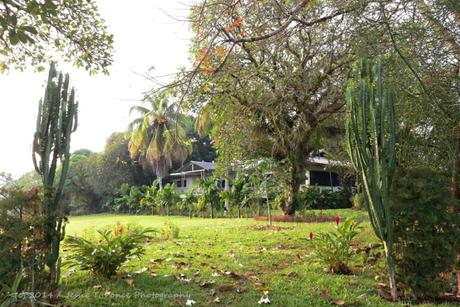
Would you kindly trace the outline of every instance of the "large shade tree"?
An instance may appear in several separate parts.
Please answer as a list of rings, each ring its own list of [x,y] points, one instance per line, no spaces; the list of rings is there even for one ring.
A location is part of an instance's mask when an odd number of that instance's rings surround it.
[[[167,174],[172,165],[173,161],[184,161],[191,152],[192,148],[190,141],[187,138],[186,133],[180,122],[176,121],[178,112],[176,104],[171,101],[171,96],[167,93],[161,93],[147,98],[150,108],[142,106],[134,106],[130,109],[137,112],[141,115],[131,122],[128,129],[129,141],[129,151],[132,159],[138,159],[142,164],[151,166],[159,180],[160,188],[162,188],[162,180]]]
[[[353,17],[345,14],[355,9],[335,1],[325,1],[314,5],[308,1],[292,1],[281,3],[273,1],[228,1],[202,1],[192,8],[191,19],[194,34],[192,52],[197,58],[193,70],[184,72],[175,84],[194,110],[210,112],[214,122],[213,134],[220,157],[227,159],[232,156],[237,159],[242,158],[273,157],[277,160],[286,160],[290,175],[287,180],[286,201],[283,207],[285,214],[294,214],[296,209],[297,193],[304,180],[306,163],[309,155],[319,149],[318,136],[336,122],[336,115],[344,109],[343,93],[352,60],[350,37],[353,27]]]

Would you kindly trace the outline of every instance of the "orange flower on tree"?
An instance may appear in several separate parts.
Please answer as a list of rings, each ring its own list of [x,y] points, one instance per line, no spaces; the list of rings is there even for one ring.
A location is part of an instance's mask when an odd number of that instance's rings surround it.
[[[225,48],[221,46],[216,46],[214,50],[216,55],[221,58],[225,56],[227,51],[226,48]]]
[[[234,25],[232,26],[238,26],[242,24],[243,20],[239,15],[237,18],[233,20],[232,24]]]

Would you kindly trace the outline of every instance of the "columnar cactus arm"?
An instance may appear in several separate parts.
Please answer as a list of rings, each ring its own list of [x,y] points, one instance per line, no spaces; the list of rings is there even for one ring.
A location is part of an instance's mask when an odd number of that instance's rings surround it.
[[[377,62],[374,69],[374,76],[366,61],[361,61],[360,95],[356,100],[353,81],[349,84],[346,95],[348,111],[346,125],[346,144],[348,153],[362,183],[366,205],[372,226],[377,237],[383,241],[386,252],[393,299],[396,299],[396,291],[394,265],[392,252],[393,238],[392,219],[389,200],[391,183],[396,164],[396,130],[394,106],[395,100],[395,93],[392,89],[386,90],[383,83],[381,61]]]
[[[50,290],[56,291],[59,280],[59,254],[60,242],[63,238],[65,231],[63,208],[59,205],[70,162],[70,144],[71,134],[77,128],[77,115],[78,109],[75,100],[75,91],[71,88],[69,96],[69,77],[57,72],[54,62],[51,65],[44,97],[39,103],[39,108],[33,144],[33,160],[35,169],[41,176],[44,188],[44,210],[46,220],[44,230],[44,235],[48,250],[46,262],[49,268],[49,274]],[[61,164],[60,173],[56,176],[59,161]],[[54,183],[58,177],[58,184]]]

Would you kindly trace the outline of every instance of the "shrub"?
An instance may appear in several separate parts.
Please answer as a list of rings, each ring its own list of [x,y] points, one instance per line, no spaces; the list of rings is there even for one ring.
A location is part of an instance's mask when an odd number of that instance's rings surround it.
[[[10,284],[21,272],[28,277],[22,279],[21,286],[21,290],[43,290],[45,286],[42,282],[45,280],[46,273],[44,269],[45,262],[44,247],[44,241],[42,223],[43,223],[41,193],[35,188],[27,192],[15,184],[7,186],[0,186],[0,284]],[[30,280],[30,276],[34,276],[35,282],[31,285]]]
[[[440,274],[452,270],[456,260],[456,255],[459,249],[459,240],[460,236],[458,220],[458,216],[455,212],[454,206],[458,206],[458,202],[452,198],[449,189],[449,178],[428,169],[412,169],[400,172],[393,183],[392,200],[392,209],[394,220],[394,233],[397,275],[400,286],[411,294],[417,297],[434,298],[448,288],[447,280]]]
[[[328,189],[321,190],[318,186],[312,186],[305,189],[299,193],[298,197],[299,209],[333,209],[350,208],[352,204],[342,191],[338,191],[334,192]]]
[[[328,269],[333,273],[338,274],[350,274],[349,262],[353,257],[355,253],[354,252],[351,245],[353,241],[358,234],[360,229],[359,222],[357,222],[352,218],[347,218],[346,220],[338,225],[335,232],[322,232],[316,235],[312,234],[315,247],[314,257],[324,264],[328,265]]]
[[[165,240],[173,239],[177,239],[179,237],[179,233],[180,231],[179,227],[175,225],[175,224],[168,220],[167,222],[166,220],[160,232],[160,237]]]
[[[358,193],[352,196],[351,197],[351,202],[354,209],[359,210],[363,210],[365,209],[364,204],[364,197],[362,194]]]
[[[87,239],[80,237],[67,236],[64,243],[69,252],[67,264],[71,267],[79,267],[84,270],[89,270],[98,275],[109,277],[116,274],[120,266],[132,257],[139,257],[144,254],[144,248],[143,244],[146,239],[150,238],[154,230],[149,228],[131,227],[130,228],[117,224],[111,229],[102,229],[97,231],[98,235],[95,239]]]

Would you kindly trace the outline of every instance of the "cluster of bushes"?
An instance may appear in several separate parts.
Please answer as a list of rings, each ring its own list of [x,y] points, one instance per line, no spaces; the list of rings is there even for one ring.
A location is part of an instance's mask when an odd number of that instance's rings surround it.
[[[47,274],[46,263],[47,256],[43,225],[44,218],[43,211],[42,192],[37,189],[25,190],[9,180],[4,180],[6,175],[0,172],[0,277],[0,297],[7,297],[12,291],[17,293],[25,291],[33,293],[45,290],[47,286],[45,282]],[[5,304],[12,304],[17,300],[9,300]],[[11,285],[9,288],[3,285]]]
[[[299,193],[298,198],[298,207],[300,210],[317,209],[321,210],[326,209],[336,209],[351,208],[352,204],[347,194],[341,190],[337,191],[333,191],[329,189],[321,189],[316,186],[312,186],[306,188]]]

